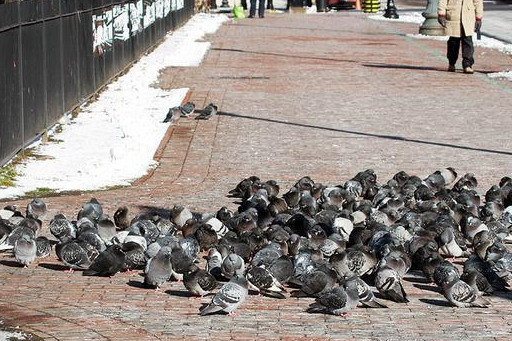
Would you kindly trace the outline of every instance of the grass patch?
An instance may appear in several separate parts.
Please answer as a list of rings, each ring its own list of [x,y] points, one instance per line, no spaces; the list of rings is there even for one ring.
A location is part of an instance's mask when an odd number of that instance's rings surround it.
[[[25,197],[42,197],[47,196],[50,194],[56,193],[55,192],[55,190],[48,188],[43,187],[41,188],[36,188],[35,190],[29,191],[24,194]]]
[[[0,187],[10,187],[14,186],[14,181],[18,174],[13,164],[11,163],[1,168],[0,169]]]

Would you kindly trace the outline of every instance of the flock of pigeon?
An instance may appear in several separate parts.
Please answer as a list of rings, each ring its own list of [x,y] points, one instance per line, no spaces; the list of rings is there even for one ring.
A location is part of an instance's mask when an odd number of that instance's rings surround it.
[[[421,271],[428,281],[436,284],[451,305],[458,307],[486,307],[491,303],[483,296],[508,290],[508,280],[512,279],[512,253],[504,246],[510,237],[509,231],[512,227],[512,178],[505,177],[486,192],[483,199],[476,191],[477,181],[471,173],[458,178],[454,169],[448,168],[434,172],[424,180],[401,171],[384,184],[378,184],[376,175],[372,169],[363,171],[341,185],[324,186],[305,176],[281,196],[276,180],[264,181],[255,176],[244,179],[229,194],[237,200],[238,209],[235,213],[224,207],[212,215],[192,212],[182,205],[176,205],[169,211],[142,213],[129,220],[127,207],[119,207],[111,220],[95,198],[85,203],[73,221],[58,213],[48,225],[55,242],[38,235],[42,227],[41,219],[46,213],[46,204],[39,198],[28,203],[25,216],[13,205],[0,210],[0,250],[11,250],[17,262],[27,267],[38,258],[48,256],[54,246],[57,257],[71,271],[82,270],[84,275],[112,276],[121,271],[143,270],[144,286],[157,289],[171,279],[181,281],[192,296],[214,295],[211,302],[200,310],[200,315],[222,312],[232,314],[246,299],[250,289],[279,300],[288,297],[316,297],[306,312],[342,315],[359,305],[372,308],[385,308],[383,299],[399,302],[409,302],[401,281],[410,270]],[[449,260],[454,258],[465,258],[462,274]],[[376,299],[369,285],[374,285],[382,298]]]

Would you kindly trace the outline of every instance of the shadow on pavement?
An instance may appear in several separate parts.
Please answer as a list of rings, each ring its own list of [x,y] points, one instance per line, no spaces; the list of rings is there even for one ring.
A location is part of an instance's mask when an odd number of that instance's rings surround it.
[[[219,112],[218,115],[223,116],[261,121],[272,123],[283,124],[292,126],[316,129],[342,133],[368,137],[378,138],[390,140],[422,144],[466,150],[503,155],[512,156],[512,152],[491,149],[479,148],[475,147],[458,145],[449,143],[430,141],[415,139],[399,136],[387,135],[340,129],[313,125],[300,123],[290,122],[267,118],[249,116],[225,112]]]
[[[361,66],[374,68],[393,69],[415,70],[432,71],[443,72],[447,73],[447,69],[445,68],[423,66],[406,65],[396,64],[374,63],[370,64],[361,64],[363,65]],[[487,74],[493,73],[502,71],[493,71],[475,70],[476,73]],[[462,73],[461,69],[458,73]]]
[[[430,291],[438,293],[442,293],[442,292],[441,288],[438,287],[433,285],[417,284],[417,283],[412,285],[415,287],[423,290]]]
[[[446,301],[442,300],[434,299],[419,299],[419,301],[420,301],[427,304],[432,305],[443,307],[452,307],[450,303]]]
[[[304,59],[319,60],[326,61],[337,62],[344,63],[342,62],[353,63],[358,63],[361,61],[346,59],[339,59],[323,57],[308,56],[304,56],[288,54],[268,52],[255,51],[251,51],[239,49],[223,48],[211,48],[211,50],[218,51],[222,51],[239,53],[243,53],[274,56],[289,58]]]
[[[60,264],[50,263],[39,263],[38,265],[46,269],[57,271],[62,271],[69,270],[69,268],[65,266]]]

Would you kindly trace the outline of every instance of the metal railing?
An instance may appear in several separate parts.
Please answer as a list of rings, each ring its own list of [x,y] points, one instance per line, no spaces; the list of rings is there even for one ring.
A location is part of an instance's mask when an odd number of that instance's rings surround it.
[[[7,3],[0,5],[0,167],[53,125],[64,115],[83,103],[100,88],[164,37],[168,31],[175,29],[192,17],[194,9],[194,0],[150,0],[128,1],[104,0],[33,0]]]

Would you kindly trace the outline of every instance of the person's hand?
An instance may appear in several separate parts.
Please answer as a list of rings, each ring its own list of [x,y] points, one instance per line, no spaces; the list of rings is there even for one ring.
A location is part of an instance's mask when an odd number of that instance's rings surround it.
[[[446,17],[443,15],[438,15],[438,21],[441,26],[446,27]]]
[[[479,32],[482,26],[482,19],[476,19],[475,26],[475,32]]]

